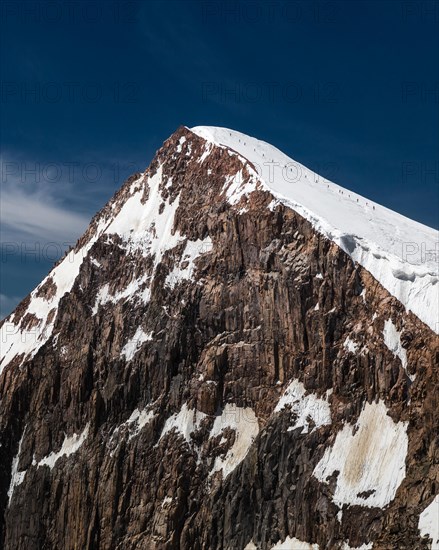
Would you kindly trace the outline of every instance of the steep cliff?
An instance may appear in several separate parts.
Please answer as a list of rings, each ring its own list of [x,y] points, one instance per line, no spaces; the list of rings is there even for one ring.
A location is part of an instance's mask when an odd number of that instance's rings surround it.
[[[439,345],[437,333],[438,273],[434,257],[405,257],[400,249],[408,242],[410,251],[434,248],[436,233],[322,179],[263,143],[229,130],[181,127],[164,144],[147,170],[130,178],[96,217],[75,247],[2,324],[0,392],[0,477],[1,545],[6,549],[222,549],[425,549],[437,547],[439,449],[437,412]]]

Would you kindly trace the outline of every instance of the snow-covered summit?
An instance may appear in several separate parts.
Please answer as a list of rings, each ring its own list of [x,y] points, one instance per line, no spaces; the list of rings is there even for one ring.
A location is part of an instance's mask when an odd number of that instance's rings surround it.
[[[419,223],[329,181],[292,159],[270,144],[229,129],[217,127],[198,126],[190,129],[193,133],[214,144],[232,149],[254,166],[263,184],[278,201],[290,207],[311,222],[316,229],[335,242],[357,262],[365,268],[394,296],[433,330],[439,333],[439,235],[436,230]]]

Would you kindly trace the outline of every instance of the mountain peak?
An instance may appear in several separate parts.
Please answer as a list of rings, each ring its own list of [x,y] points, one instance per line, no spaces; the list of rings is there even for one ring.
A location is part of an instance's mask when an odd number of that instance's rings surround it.
[[[0,371],[14,358],[19,357],[23,360],[37,351],[51,337],[59,300],[72,288],[84,261],[98,243],[114,238],[119,239],[124,247],[152,256],[152,267],[149,275],[144,274],[142,283],[136,282],[125,294],[149,296],[151,280],[165,253],[185,241],[203,247],[210,238],[207,232],[207,216],[201,233],[190,220],[196,210],[199,214],[206,210],[206,201],[224,201],[242,216],[251,204],[253,208],[275,211],[279,204],[296,212],[310,223],[316,231],[335,243],[355,261],[369,271],[382,286],[435,332],[439,332],[438,267],[435,251],[437,232],[328,181],[267,143],[226,128],[201,126],[190,129],[182,126],[167,139],[148,169],[129,178],[109,202],[93,219],[88,229],[72,250],[1,325],[2,338],[9,343],[0,360]],[[196,182],[184,176],[182,165],[191,164]],[[263,199],[255,202],[256,192],[263,195]],[[106,286],[96,300],[101,298],[108,291]],[[50,288],[50,298],[46,300],[46,288]]]
[[[333,548],[399,548],[403,539],[407,548],[427,547],[421,536],[436,537],[430,519],[437,511],[434,457],[437,381],[437,336],[419,318],[434,319],[426,304],[435,287],[422,262],[412,266],[391,251],[397,245],[376,232],[389,230],[392,219],[405,226],[381,207],[362,205],[298,165],[271,146],[229,130],[179,128],[162,146],[147,169],[128,180],[92,221],[80,241],[2,324],[0,370],[0,546],[11,550],[32,541],[49,548],[110,548],[212,549]],[[292,183],[289,168],[300,174]]]

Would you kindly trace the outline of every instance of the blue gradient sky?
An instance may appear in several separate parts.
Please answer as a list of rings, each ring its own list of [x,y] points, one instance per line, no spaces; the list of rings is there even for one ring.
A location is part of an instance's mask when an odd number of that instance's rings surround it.
[[[214,1],[114,2],[6,2],[1,5],[1,138],[2,160],[1,199],[1,250],[0,311],[4,316],[39,282],[67,245],[74,243],[91,218],[131,172],[146,168],[159,145],[180,125],[214,125],[230,127],[272,143],[292,157],[334,181],[429,226],[439,227],[439,90],[438,1],[334,1],[218,2]]]

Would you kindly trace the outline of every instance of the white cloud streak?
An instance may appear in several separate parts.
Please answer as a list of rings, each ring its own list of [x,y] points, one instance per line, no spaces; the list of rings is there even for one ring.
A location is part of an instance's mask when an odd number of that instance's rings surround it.
[[[0,193],[0,238],[2,242],[15,242],[19,243],[28,241],[37,242],[71,242],[76,240],[87,227],[88,216],[73,210],[70,205],[72,196],[72,187],[70,183],[62,181],[54,183],[41,178],[34,180],[27,181],[23,170],[24,162],[11,162],[3,156],[0,161],[1,170]],[[12,165],[16,170],[9,170]]]
[[[72,211],[65,206],[59,203],[50,195],[40,190],[28,192],[22,189],[13,187],[9,184],[2,184],[0,202],[1,230],[1,242],[21,242],[25,240],[35,242],[56,242],[60,243],[76,241],[87,226],[89,220],[88,216]]]

